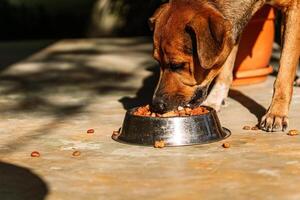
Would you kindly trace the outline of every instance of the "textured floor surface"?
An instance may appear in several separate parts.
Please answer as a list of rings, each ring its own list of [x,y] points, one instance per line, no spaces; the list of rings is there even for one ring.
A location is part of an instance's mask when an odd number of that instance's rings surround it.
[[[220,142],[206,145],[176,148],[155,149],[151,147],[130,146],[114,142],[111,138],[112,131],[117,129],[121,126],[125,110],[135,105],[142,104],[150,99],[158,73],[158,67],[151,57],[151,43],[146,38],[131,39],[67,40],[58,42],[24,59],[25,54],[18,57],[21,61],[14,64],[9,61],[2,62],[0,76],[0,199],[54,199],[105,199],[109,200],[126,199],[280,199],[300,199],[300,192],[298,184],[300,180],[300,136],[291,137],[283,133],[266,134],[260,131],[246,131],[241,129],[245,125],[255,125],[264,112],[271,100],[274,77],[270,76],[265,83],[232,89],[226,105],[219,115],[223,125],[232,131],[232,136],[227,140],[232,146],[228,149],[223,149]],[[290,114],[290,129],[300,129],[300,89],[296,87]],[[41,155],[38,159],[30,157],[31,151],[39,151]],[[95,134],[85,134],[88,128],[95,128]],[[76,150],[81,152],[81,156],[75,157],[71,154]],[[36,45],[37,50],[44,45]],[[15,51],[11,49],[11,55]]]

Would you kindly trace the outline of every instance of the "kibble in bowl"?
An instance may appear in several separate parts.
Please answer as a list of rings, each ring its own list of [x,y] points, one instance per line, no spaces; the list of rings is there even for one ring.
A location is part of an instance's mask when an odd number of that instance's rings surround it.
[[[149,105],[148,105],[137,108],[133,113],[133,114],[137,116],[152,117],[164,117],[162,118],[171,117],[177,117],[190,116],[203,115],[208,113],[210,111],[205,107],[198,107],[194,108],[186,107],[179,107],[175,110],[170,111],[162,114],[158,113],[152,112]]]

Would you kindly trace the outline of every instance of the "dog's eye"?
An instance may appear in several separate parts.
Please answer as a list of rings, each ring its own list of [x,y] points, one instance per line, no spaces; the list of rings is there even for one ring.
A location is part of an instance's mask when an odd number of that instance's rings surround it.
[[[169,66],[172,71],[178,71],[183,69],[185,65],[184,63],[171,63]]]

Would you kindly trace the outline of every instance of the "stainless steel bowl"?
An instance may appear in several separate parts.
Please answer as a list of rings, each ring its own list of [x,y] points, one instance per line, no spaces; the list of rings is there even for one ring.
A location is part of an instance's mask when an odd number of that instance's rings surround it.
[[[151,145],[153,146],[156,141],[164,141],[165,146],[175,146],[194,145],[215,142],[229,137],[231,133],[228,129],[222,128],[216,112],[214,109],[207,107],[210,112],[204,115],[162,118],[137,116],[132,114],[137,108],[132,109],[126,112],[125,118],[120,132],[112,137],[115,141],[139,145]]]

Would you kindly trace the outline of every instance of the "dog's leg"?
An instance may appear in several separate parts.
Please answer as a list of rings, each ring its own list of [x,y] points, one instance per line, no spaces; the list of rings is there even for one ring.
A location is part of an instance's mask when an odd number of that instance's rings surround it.
[[[288,113],[293,91],[293,85],[294,79],[296,72],[299,57],[300,53],[300,8],[299,10],[300,5],[299,1],[295,1],[296,6],[295,4],[286,10],[285,15],[283,37],[283,48],[281,53],[280,66],[277,78],[274,85],[274,92],[272,102],[268,110],[266,115],[262,118],[260,126],[263,130],[270,131],[276,131],[285,130],[288,125]]]
[[[238,49],[238,45],[239,44],[235,45],[226,61],[223,66],[222,70],[218,76],[214,85],[206,100],[203,104],[204,105],[212,107],[218,111],[220,110],[223,101],[227,98],[228,94],[233,78],[233,70],[236,57]]]

